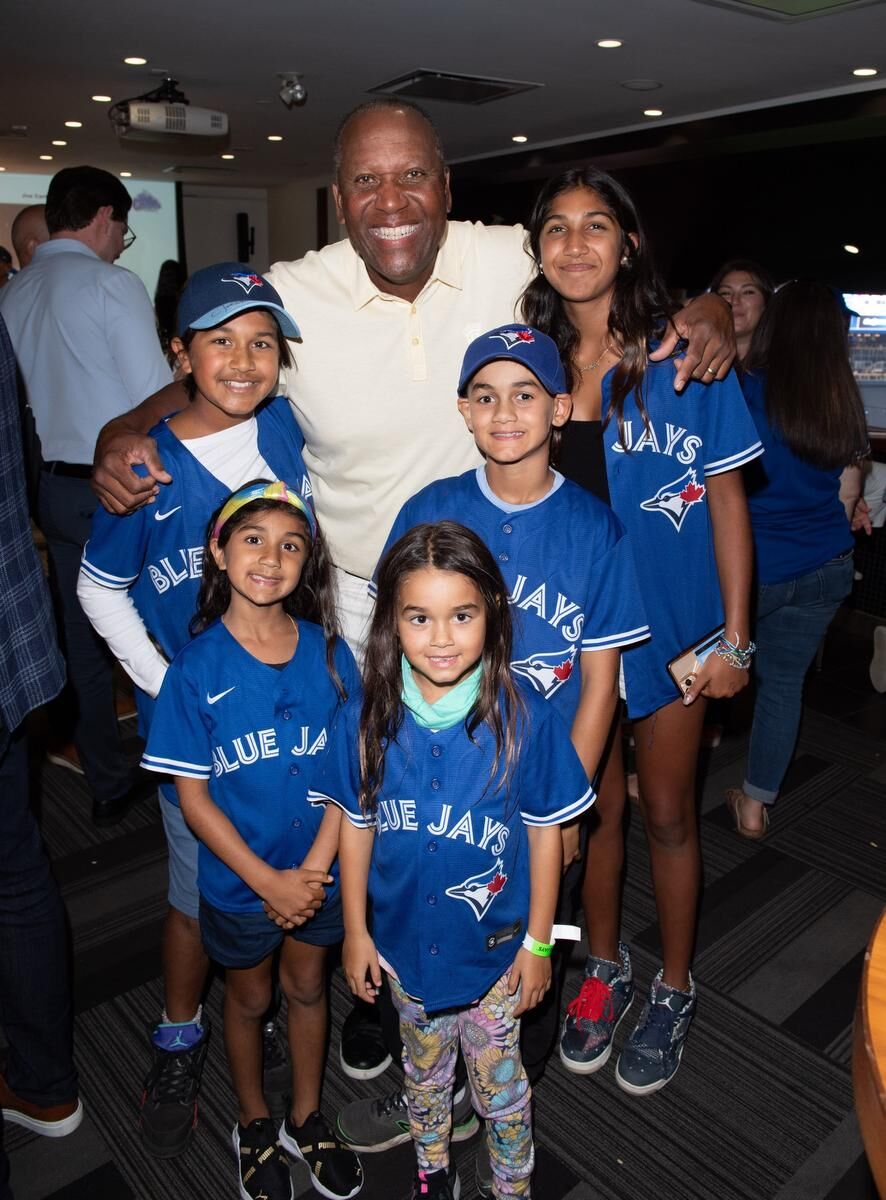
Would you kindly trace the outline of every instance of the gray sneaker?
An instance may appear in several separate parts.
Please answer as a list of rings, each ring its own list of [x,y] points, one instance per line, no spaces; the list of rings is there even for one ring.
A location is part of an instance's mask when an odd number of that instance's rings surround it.
[[[365,1153],[381,1152],[409,1141],[411,1136],[406,1096],[398,1090],[384,1097],[352,1101],[341,1110],[336,1121],[336,1134],[353,1149]],[[471,1137],[478,1130],[478,1120],[473,1110],[469,1090],[465,1087],[454,1097],[451,1142],[463,1141]]]
[[[671,1080],[679,1066],[688,1029],[696,1007],[696,988],[690,976],[690,992],[683,992],[664,984],[660,970],[650,987],[650,993],[637,1026],[625,1043],[619,1056],[615,1074],[617,1084],[626,1092],[636,1095],[651,1093],[661,1089]]]
[[[620,961],[616,962],[589,955],[586,961],[584,977],[578,996],[568,1005],[560,1040],[560,1058],[567,1070],[582,1074],[594,1073],[605,1065],[611,1056],[613,1038],[616,1030],[630,1008],[634,993],[633,979],[628,947],[620,941],[618,949]]]

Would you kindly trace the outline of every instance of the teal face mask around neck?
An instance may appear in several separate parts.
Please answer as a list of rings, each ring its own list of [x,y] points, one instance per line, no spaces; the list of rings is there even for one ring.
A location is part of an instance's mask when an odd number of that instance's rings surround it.
[[[464,720],[476,703],[482,676],[482,662],[471,672],[433,704],[429,704],[423,697],[415,680],[412,668],[405,656],[401,654],[402,700],[412,713],[417,723],[422,727],[437,730],[447,729]]]

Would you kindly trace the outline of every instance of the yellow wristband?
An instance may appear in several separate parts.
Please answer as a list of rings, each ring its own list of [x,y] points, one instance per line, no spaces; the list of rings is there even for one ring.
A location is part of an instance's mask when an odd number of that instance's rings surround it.
[[[540,957],[547,958],[551,956],[553,945],[544,943],[537,940],[527,933],[523,939],[522,946],[531,953]]]

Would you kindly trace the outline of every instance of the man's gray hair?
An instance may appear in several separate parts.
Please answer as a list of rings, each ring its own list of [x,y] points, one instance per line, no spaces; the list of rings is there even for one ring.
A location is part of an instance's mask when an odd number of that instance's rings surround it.
[[[386,110],[410,112],[426,124],[431,134],[435,150],[440,161],[441,166],[445,166],[445,156],[440,135],[432,119],[425,110],[413,102],[392,96],[378,96],[362,103],[351,110],[344,116],[337,130],[334,141],[333,166],[336,177],[340,170],[343,154],[343,142],[349,124],[355,119],[367,113]]]

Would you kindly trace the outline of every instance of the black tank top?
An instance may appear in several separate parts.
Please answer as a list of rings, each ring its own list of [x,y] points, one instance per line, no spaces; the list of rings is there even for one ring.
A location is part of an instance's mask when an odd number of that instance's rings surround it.
[[[602,422],[598,420],[571,420],[561,429],[559,450],[555,466],[565,477],[586,489],[608,505],[611,503],[606,472]]]

